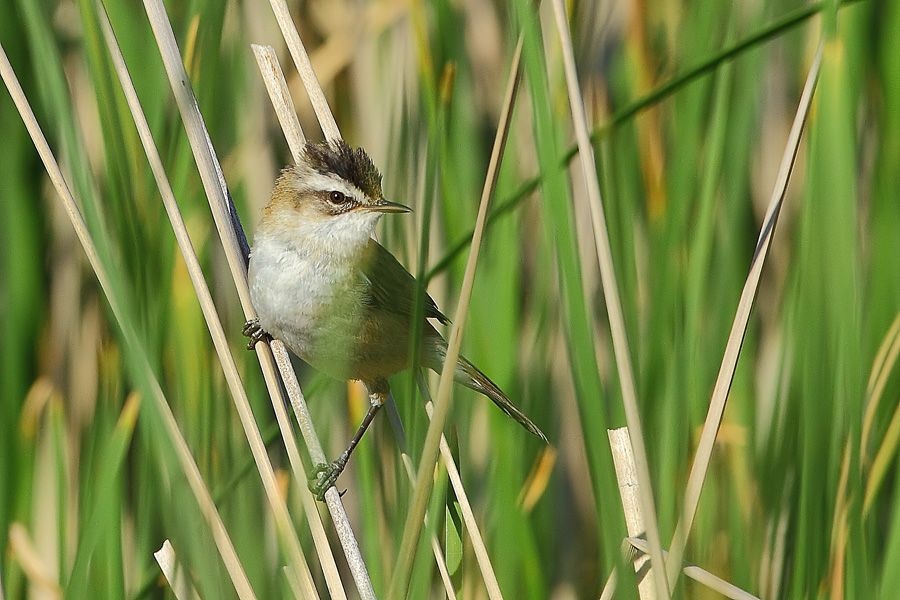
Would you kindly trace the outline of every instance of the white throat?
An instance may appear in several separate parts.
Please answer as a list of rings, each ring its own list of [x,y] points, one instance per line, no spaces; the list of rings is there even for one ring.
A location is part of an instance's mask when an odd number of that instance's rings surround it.
[[[377,223],[381,215],[363,210],[355,210],[350,212],[323,219],[311,221],[298,219],[278,235],[278,241],[292,247],[302,254],[320,257],[320,259],[345,259],[357,254],[365,248],[374,234]]]

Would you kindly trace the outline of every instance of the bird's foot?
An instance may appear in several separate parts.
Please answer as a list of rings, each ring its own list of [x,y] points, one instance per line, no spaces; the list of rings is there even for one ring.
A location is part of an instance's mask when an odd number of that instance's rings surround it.
[[[247,349],[252,351],[258,342],[264,340],[270,341],[272,339],[270,334],[263,329],[257,318],[246,321],[242,330],[243,335],[249,338]]]
[[[318,501],[324,502],[326,492],[333,486],[345,467],[347,460],[342,456],[329,464],[321,463],[316,465],[308,482],[309,489]]]

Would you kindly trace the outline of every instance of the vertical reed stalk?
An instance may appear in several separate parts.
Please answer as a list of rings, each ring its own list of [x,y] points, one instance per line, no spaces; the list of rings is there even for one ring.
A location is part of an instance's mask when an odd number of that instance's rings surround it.
[[[177,43],[161,0],[145,0],[144,4],[193,152],[233,278],[247,319],[255,317],[250,299],[246,273],[246,240],[242,230],[233,226],[237,219],[228,194],[220,164],[217,159],[183,65]],[[276,527],[290,563],[301,581],[306,577],[305,560],[284,499],[278,492],[273,470],[248,403],[236,401],[236,407],[253,454],[271,507]],[[273,383],[266,382],[270,390],[278,386],[273,377]],[[278,411],[279,402],[273,402],[273,408]],[[282,429],[283,434],[291,433]]]
[[[0,44],[0,74],[9,91],[54,186],[105,295],[115,318],[121,328],[127,350],[132,354],[135,378],[147,388],[151,403],[160,418],[191,489],[205,519],[224,564],[239,597],[245,600],[253,600],[255,596],[232,543],[194,460],[144,352],[131,325],[131,320],[106,267],[101,259],[76,201],[48,144],[10,64],[5,51]]]
[[[671,594],[666,584],[662,548],[642,427],[637,399],[630,353],[604,212],[591,142],[574,60],[574,54],[563,0],[552,0],[553,7],[561,42],[568,93],[588,197],[605,302],[607,309],[623,403],[634,456],[637,478],[640,485],[638,495],[649,544],[652,567],[652,572],[657,598],[668,598]]]
[[[270,99],[295,162],[300,159],[305,138],[296,116],[292,101],[278,60],[272,47],[253,44],[252,47]],[[391,425],[395,428],[395,434],[400,445],[401,459],[411,481],[415,478],[404,443],[405,435],[392,398],[386,406]],[[434,535],[431,541],[436,563],[448,597],[453,599],[455,595],[443,554],[438,540]]]
[[[716,381],[700,440],[686,487],[684,505],[670,547],[667,575],[670,587],[674,587],[677,580],[688,536],[693,523],[718,431],[725,408],[752,307],[757,293],[763,267],[770,248],[776,225],[799,148],[801,137],[811,104],[822,62],[823,46],[820,42],[808,74],[784,152],[773,192],[760,232],[748,275],[743,288]]]
[[[427,504],[433,484],[432,473],[438,455],[441,436],[452,401],[453,374],[460,350],[462,335],[471,298],[475,272],[487,215],[487,209],[497,181],[500,163],[508,136],[511,116],[519,84],[519,67],[522,48],[521,36],[515,51],[509,80],[483,188],[471,247],[465,270],[458,307],[450,333],[444,366],[441,374],[436,403],[428,429],[415,483],[412,502],[404,526],[397,566],[391,581],[389,598],[406,597],[412,565]]]
[[[230,391],[236,403],[249,406],[249,400],[240,378],[234,358],[231,353],[226,335],[180,212],[161,159],[117,41],[105,11],[98,1],[98,10],[104,35],[114,66],[149,162],[182,255],[209,330]],[[330,592],[335,599],[345,597],[339,574],[317,511],[310,495],[301,490],[301,497],[304,501],[305,511]],[[289,444],[288,449],[289,460],[297,482],[306,482],[306,475],[295,444]],[[310,577],[303,576],[298,579],[303,584],[306,595],[315,594],[315,588]],[[290,425],[285,414],[282,427],[290,431]],[[254,460],[258,461],[260,455],[254,452]],[[293,436],[288,436],[289,441],[293,442]]]

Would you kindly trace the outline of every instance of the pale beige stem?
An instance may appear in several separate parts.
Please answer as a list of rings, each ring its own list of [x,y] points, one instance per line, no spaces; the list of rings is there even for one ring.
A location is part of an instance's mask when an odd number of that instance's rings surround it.
[[[698,582],[723,595],[734,600],[760,600],[758,597],[695,565],[683,565],[681,570],[684,574]],[[644,539],[630,537],[625,539],[630,545],[641,553],[646,554],[649,549],[647,542]],[[667,565],[671,559],[667,557]]]
[[[743,288],[727,343],[697,450],[690,473],[686,489],[683,510],[670,546],[670,568],[666,571],[670,586],[674,586],[678,576],[688,536],[691,529],[708,469],[719,426],[724,412],[750,314],[759,284],[762,270],[769,250],[777,221],[798,151],[802,133],[810,108],[822,61],[823,46],[820,42],[809,72],[787,142],[774,189],[761,229],[750,270]]]
[[[514,54],[510,72],[510,76],[482,192],[475,228],[466,267],[457,310],[450,333],[433,414],[427,432],[414,488],[413,497],[404,527],[397,567],[392,578],[389,596],[393,598],[406,597],[412,565],[427,504],[433,485],[432,472],[439,453],[440,440],[452,400],[452,390],[455,368],[459,355],[462,337],[471,298],[475,273],[489,205],[496,184],[500,163],[508,136],[510,119],[518,90],[522,41],[521,35]]]
[[[283,74],[272,47],[253,44],[252,48],[269,95],[295,162],[300,159],[306,139],[295,113]],[[327,460],[318,437],[315,432],[308,408],[285,346],[280,340],[272,340],[268,345],[285,386],[294,414],[312,460],[316,464],[326,464]],[[325,501],[331,516],[358,591],[363,598],[368,599],[375,597],[370,578],[337,489],[332,487],[325,493]],[[258,348],[266,347],[266,343],[259,343]]]
[[[760,600],[758,597],[695,565],[683,565],[682,572],[688,577],[733,600]],[[629,537],[624,540],[629,546],[625,552],[629,557],[637,551],[637,560],[646,555],[649,549],[646,540],[634,537]],[[618,572],[614,567],[600,595],[600,600],[613,600],[615,591],[618,581]],[[646,568],[638,573],[639,584],[642,583],[641,579],[646,573]],[[666,556],[666,564],[672,564],[670,558]]]
[[[185,261],[189,275],[208,327],[231,394],[236,403],[250,405],[224,330],[202,270],[180,212],[160,156],[117,41],[105,11],[98,0],[98,11],[104,36],[120,83],[158,187],[181,253]],[[301,497],[329,590],[332,596],[339,599],[346,597],[332,553],[313,498],[301,489]],[[279,423],[286,438],[289,461],[297,482],[302,485],[306,480],[306,474],[290,429],[289,420],[283,409]],[[300,580],[307,588],[307,593],[316,593],[311,578],[304,578]]]
[[[645,528],[640,506],[639,491],[640,484],[638,479],[632,451],[632,444],[627,427],[607,431],[626,522],[626,529],[630,537],[637,537],[644,534]],[[641,600],[655,600],[657,596],[651,580],[645,577],[639,584],[638,589]],[[634,562],[635,571],[640,571],[645,565],[649,559],[648,554],[637,558]]]
[[[444,555],[438,539],[436,535],[432,535],[430,542],[439,572],[448,600],[455,600],[456,596]],[[395,435],[399,441],[406,438],[397,412],[395,403],[391,400],[388,404],[388,415],[390,424],[394,429]],[[415,470],[408,452],[405,451],[405,444],[401,442],[401,461],[411,485],[415,483]],[[389,410],[393,405],[393,411]]]
[[[161,0],[145,0],[144,4],[189,140],[235,284],[244,312],[248,319],[255,317],[247,283],[245,256],[238,238],[244,232],[235,226],[237,219],[233,211],[221,167],[217,159],[182,62],[172,29]],[[300,581],[307,577],[308,569],[284,499],[278,492],[272,468],[249,405],[236,401],[236,406],[262,480],[279,535],[292,568],[296,570]],[[291,437],[289,429],[285,429],[286,417],[277,413],[283,408],[278,391],[278,384],[270,365],[268,374],[265,369],[266,381],[286,444]],[[258,345],[258,353],[264,366],[266,356],[264,345]]]
[[[252,48],[272,104],[295,161],[299,161],[305,138],[296,116],[293,104],[277,57],[272,47],[253,44]],[[401,446],[401,458],[411,480],[414,479],[411,463],[402,441],[406,438],[394,403],[392,399],[387,404],[386,408],[390,422],[395,430],[395,434]],[[431,542],[436,564],[447,594],[449,598],[455,598],[455,594],[443,553],[438,540],[433,536]]]
[[[464,523],[470,538],[477,562],[481,570],[486,589],[491,600],[502,600],[503,596],[491,562],[490,557],[483,539],[462,481],[460,473],[453,458],[451,450],[444,435],[441,434],[439,448],[441,457],[446,467],[449,478],[459,504]],[[426,405],[426,411],[430,420],[433,416],[433,404],[429,401]]]
[[[306,140],[294,108],[283,72],[274,49],[268,45],[250,44],[256,60],[259,70],[277,118],[289,146],[294,162],[298,163],[301,159],[301,152]]]
[[[141,345],[139,344],[104,264],[91,237],[72,191],[65,180],[3,49],[0,44],[0,74],[5,83],[62,203],[109,304],[111,310],[120,327],[128,349],[132,351],[150,388],[152,405],[157,412],[202,514],[210,529],[214,541],[238,595],[243,600],[254,600],[255,596],[224,525],[168,404]]]
[[[330,141],[341,139],[340,131],[332,114],[324,93],[318,81],[305,48],[291,18],[285,0],[270,0],[270,4],[294,62],[308,95],[326,139]]]
[[[188,578],[183,567],[179,564],[173,547],[167,538],[159,550],[153,554],[172,591],[177,600],[199,600],[200,596],[193,587]]]
[[[666,581],[664,563],[648,462],[636,393],[633,371],[624,320],[594,158],[594,154],[580,90],[569,29],[564,6],[562,0],[553,0],[554,13],[560,37],[569,99],[588,198],[605,302],[607,309],[624,409],[632,446],[638,481],[640,485],[638,496],[650,549],[654,587],[658,598],[668,598],[671,593]]]
[[[460,473],[445,437],[442,432],[440,439],[440,454],[446,468],[449,480],[459,503],[464,522],[469,535],[488,595],[493,600],[501,600],[503,596],[485,544],[483,538],[463,484]],[[417,380],[422,393],[426,400],[425,407],[428,418],[433,419],[433,404],[429,396],[424,374],[420,371],[417,375]],[[412,483],[415,479],[411,461],[408,456],[404,454],[405,462]]]

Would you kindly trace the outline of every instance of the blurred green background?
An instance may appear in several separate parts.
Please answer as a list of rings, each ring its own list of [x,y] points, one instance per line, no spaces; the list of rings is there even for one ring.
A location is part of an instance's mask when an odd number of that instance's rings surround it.
[[[806,72],[819,38],[827,39],[821,80],[751,321],[685,559],[764,598],[896,598],[900,585],[900,522],[897,447],[900,436],[900,335],[890,327],[900,313],[900,14],[896,0],[852,2],[630,0],[568,3],[584,100],[597,130],[597,163],[630,341],[662,537],[671,538],[706,408]],[[524,77],[493,207],[502,209],[485,234],[463,350],[541,426],[553,443],[547,450],[481,397],[459,388],[447,431],[502,587],[507,598],[596,598],[618,555],[625,525],[605,430],[625,425],[581,171],[559,169],[573,138],[557,34],[548,2],[537,14],[530,3],[475,0],[309,0],[289,5],[346,140],[366,148],[383,171],[386,196],[416,207],[413,217],[386,219],[379,238],[414,272],[429,273],[428,289],[449,316],[454,312],[467,253],[447,254],[471,233],[515,40],[525,18]],[[122,336],[6,91],[0,99],[0,598],[130,598],[170,596],[151,554],[170,538],[204,599],[234,594],[193,499],[131,372]],[[203,320],[103,42],[92,0],[1,0],[0,37],[130,309],[130,317],[260,598],[286,594],[270,513]],[[291,159],[252,58],[250,42],[275,45],[308,136],[321,136],[267,2],[192,0],[166,3],[198,99],[249,238],[278,171]],[[240,365],[260,428],[268,438],[312,571],[320,575],[255,356],[243,350],[241,313],[184,133],[141,2],[108,0],[106,5]],[[410,492],[387,419],[378,419],[339,483],[377,592],[387,593]],[[335,457],[355,429],[367,401],[356,386],[330,381],[301,366],[301,381],[328,454]],[[430,511],[461,598],[486,597],[455,499],[441,476]],[[392,383],[415,460],[428,424],[407,374]],[[413,574],[413,599],[443,593],[425,541]],[[805,8],[803,15],[684,82],[679,75]],[[683,83],[634,114],[632,104],[672,80]],[[718,597],[682,577],[678,597]],[[637,597],[627,576],[618,597]],[[438,89],[453,74],[448,94]]]

